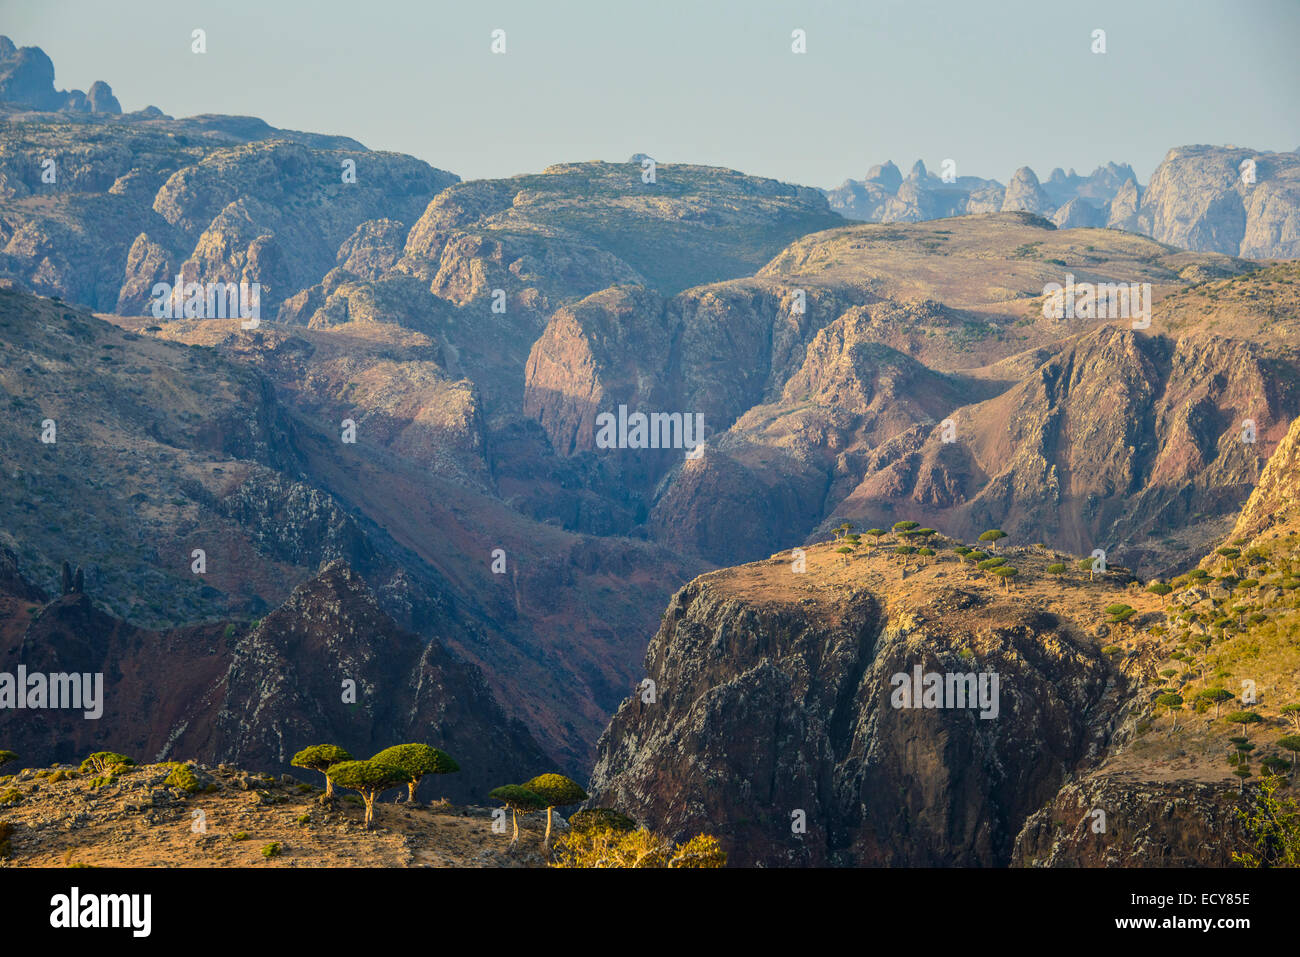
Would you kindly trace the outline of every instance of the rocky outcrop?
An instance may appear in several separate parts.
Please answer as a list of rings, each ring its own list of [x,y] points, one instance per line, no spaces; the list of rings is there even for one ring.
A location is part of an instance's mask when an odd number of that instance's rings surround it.
[[[1060,229],[1079,228],[1093,228],[1105,225],[1106,213],[1094,206],[1086,200],[1075,197],[1060,207],[1051,217],[1052,222]]]
[[[836,489],[850,465],[854,448],[882,443],[922,422],[934,425],[979,387],[938,374],[897,350],[879,343],[874,335],[883,310],[853,308],[816,334],[807,348],[802,366],[786,380],[779,399],[753,407],[726,433],[710,443],[701,460],[681,463],[658,493],[650,519],[657,538],[676,547],[698,550],[711,560],[723,563],[751,559],[770,552],[775,543],[801,539],[849,489]],[[733,520],[741,512],[748,516],[744,523]]]
[[[903,180],[901,173],[896,165],[891,161],[887,161],[884,165],[879,164],[872,166],[868,171],[864,179],[865,183],[876,183],[888,193],[895,193],[902,184]]]
[[[505,716],[476,669],[453,657],[437,639],[427,641],[401,629],[383,612],[361,578],[343,562],[333,562],[300,588],[232,648],[225,672],[208,694],[219,702],[205,750],[219,760],[256,767],[284,768],[298,747],[324,740],[335,743],[362,757],[396,743],[425,740],[455,755],[463,772],[438,780],[437,791],[456,800],[479,798],[502,780],[525,780],[551,763],[522,724]],[[172,747],[184,754],[191,732],[187,726]]]
[[[1268,153],[1232,147],[1193,146],[1171,149],[1155,172],[1143,196],[1138,220],[1140,229],[1157,240],[1186,248],[1219,251],[1235,255],[1263,258],[1295,258],[1300,255],[1300,155],[1292,153]]]
[[[1153,339],[1106,326],[1087,336],[1041,367],[1033,377],[997,399],[952,412],[966,455],[950,460],[958,469],[941,482],[954,490],[952,508],[933,508],[927,486],[936,477],[921,467],[941,451],[942,435],[933,429],[918,443],[903,436],[878,448],[865,465],[862,481],[835,510],[869,524],[884,523],[903,500],[925,520],[971,535],[993,525],[1016,535],[1038,535],[1082,555],[1100,546],[1114,553],[1202,521],[1206,540],[1217,536],[1210,526],[1235,516],[1256,482],[1268,448],[1240,441],[1242,409],[1254,408],[1261,427],[1294,416],[1300,393],[1274,388],[1269,365],[1243,340]]]
[[[38,48],[15,49],[6,38],[0,47],[0,115],[22,115],[22,123],[0,123],[0,197],[13,201],[0,205],[0,272],[41,294],[54,295],[100,310],[138,316],[151,312],[153,286],[183,273],[189,282],[252,281],[262,286],[262,318],[272,319],[279,303],[316,283],[340,261],[365,279],[391,267],[404,240],[388,225],[354,236],[364,223],[414,222],[434,195],[459,179],[410,157],[369,151],[355,140],[278,130],[255,118],[205,115],[177,121],[153,109],[123,116],[107,84],[95,83],[88,94],[53,92],[53,65]]]
[[[872,166],[863,181],[847,180],[837,188],[825,192],[832,209],[851,219],[879,222],[915,222],[970,213],[995,212],[1002,208],[1003,187],[996,181],[967,176],[942,176],[927,169],[923,161],[917,160],[905,180],[893,162]]]
[[[281,300],[314,283],[339,262],[340,250],[363,224],[375,219],[381,211],[392,219],[411,221],[429,198],[457,179],[408,157],[392,154],[322,154],[295,143],[254,144],[214,154],[173,174],[153,198],[153,209],[193,247],[182,267],[192,263],[197,281],[257,281],[264,285],[262,306],[271,316]],[[344,182],[340,170],[345,162],[356,166],[355,182]],[[388,243],[391,253],[398,243],[390,228]]]
[[[1287,433],[1268,460],[1230,535],[1229,540],[1275,537],[1292,529],[1300,516],[1300,416],[1293,420]]]
[[[61,111],[121,114],[121,107],[108,85],[100,80],[92,84],[88,94],[80,90],[60,91],[54,88],[54,65],[44,51],[36,47],[17,48],[7,36],[0,36],[0,100],[41,111]]]
[[[1120,188],[1110,202],[1105,225],[1109,228],[1126,230],[1132,232],[1138,231],[1139,227],[1138,213],[1141,194],[1135,179],[1128,179]]]
[[[714,407],[735,393],[731,407],[745,410],[712,439],[702,461],[678,465],[655,493],[650,525],[656,537],[723,563],[750,560],[809,536],[798,529],[851,519],[866,527],[891,525],[898,512],[972,536],[993,525],[1086,554],[1096,547],[1131,549],[1132,561],[1154,560],[1153,574],[1175,555],[1151,552],[1152,541],[1192,530],[1207,541],[1236,513],[1300,397],[1270,355],[1294,355],[1283,327],[1259,342],[1261,331],[1276,326],[1271,314],[1239,314],[1235,304],[1275,299],[1293,281],[1285,271],[1221,282],[1234,291],[1229,303],[1215,286],[1182,300],[1165,321],[1156,307],[1151,332],[1132,331],[1132,321],[1102,320],[1086,335],[1062,320],[1043,319],[1037,291],[1012,322],[1017,330],[1038,328],[1042,348],[1026,348],[1034,333],[1013,339],[1019,355],[989,351],[981,363],[972,350],[1005,348],[995,323],[973,323],[962,299],[999,256],[1004,274],[1031,267],[1037,280],[1080,237],[1059,234],[1042,221],[1015,221],[1027,214],[1001,214],[983,221],[970,274],[962,261],[978,220],[950,221],[942,227],[865,227],[816,235],[794,245],[762,270],[761,279],[776,291],[806,285],[809,307],[804,316],[739,294],[753,287],[736,283],[689,291],[687,301],[726,293],[730,319],[685,328],[727,333],[675,353],[685,372],[700,354],[714,359],[697,378],[715,385],[698,396]],[[1144,239],[1103,232],[1086,238],[1094,251],[1111,250],[1105,267],[1116,282],[1143,276],[1159,292],[1163,282],[1202,282],[1220,268],[1240,269],[1239,263],[1210,255],[1195,264]],[[904,299],[925,259],[918,250],[933,251],[937,268],[954,281],[940,301]],[[1263,447],[1234,440],[1247,416],[1255,418]],[[733,520],[745,500],[765,505],[743,524]],[[1202,319],[1202,303],[1221,303],[1225,318]],[[795,362],[766,353],[778,341]],[[907,256],[893,254],[892,243],[914,243]],[[987,362],[977,376],[960,371]]]
[[[456,755],[463,772],[438,780],[438,793],[460,800],[479,799],[501,780],[517,780],[548,769],[552,764],[522,725],[506,717],[488,690],[479,671],[450,654],[443,645],[401,630],[382,610],[363,580],[343,561],[335,561],[293,592],[284,604],[253,625],[217,623],[165,631],[140,630],[101,611],[90,595],[73,592],[37,609],[17,646],[0,649],[0,670],[12,673],[21,663],[31,672],[103,673],[103,715],[86,721],[78,711],[50,710],[18,713],[6,726],[6,741],[32,763],[79,762],[85,754],[109,746],[145,761],[197,757],[211,762],[234,761],[259,771],[290,772],[289,759],[302,747],[323,742],[336,743],[362,758],[395,743],[424,740]],[[162,660],[169,664],[164,673],[153,666]]]
[[[343,270],[362,279],[377,280],[391,269],[401,257],[405,243],[407,228],[402,222],[391,219],[379,219],[361,223],[339,248],[337,255],[337,263]]]
[[[1015,842],[1011,864],[1024,867],[1113,867],[1136,868],[1233,867],[1232,849],[1249,845],[1239,815],[1252,803],[1231,784],[1187,781],[1167,782],[1131,780],[1096,774],[1066,785],[1046,806],[1029,817]]]
[[[1014,840],[1024,821],[1057,792],[1070,769],[1105,740],[1105,701],[1112,680],[1099,655],[1055,617],[956,588],[940,590],[902,610],[870,588],[837,588],[831,594],[791,580],[787,559],[698,578],[675,596],[647,653],[646,671],[654,686],[654,701],[637,694],[622,706],[602,739],[591,786],[594,804],[618,807],[659,829],[682,836],[702,831],[719,836],[733,864],[879,866],[1002,865],[1011,862]],[[982,719],[972,707],[915,709],[894,706],[895,674],[911,675],[918,666],[923,672],[994,673],[1000,676],[998,717]]]
[[[625,404],[631,412],[671,411],[672,401],[663,381],[671,343],[662,299],[641,287],[614,287],[557,310],[532,349],[525,372],[524,414],[537,420],[546,431],[557,454],[566,455],[595,448],[596,416]]]
[[[494,288],[504,290],[509,310],[526,310],[541,325],[555,308],[616,284],[643,285],[670,296],[697,284],[750,274],[795,236],[842,222],[818,191],[711,167],[659,164],[653,183],[643,182],[640,164],[584,163],[553,166],[539,174],[461,184],[434,199],[412,228],[400,269],[429,280],[433,292],[444,299],[485,309]]]
[[[1002,211],[1024,211],[1042,215],[1051,214],[1054,205],[1031,169],[1027,167],[1020,167],[1012,177],[1007,187],[1002,206]]]
[[[1040,185],[1055,205],[1064,205],[1075,198],[1089,201],[1094,207],[1105,207],[1128,179],[1136,180],[1136,175],[1128,164],[1110,162],[1096,168],[1088,177],[1081,177],[1072,169],[1067,173],[1059,168],[1054,169],[1046,180]]]

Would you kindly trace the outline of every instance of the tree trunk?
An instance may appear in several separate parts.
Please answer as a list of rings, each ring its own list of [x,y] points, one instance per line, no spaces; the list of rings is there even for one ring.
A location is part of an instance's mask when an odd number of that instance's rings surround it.
[[[365,817],[365,827],[367,830],[371,829],[373,818],[373,814],[374,804],[377,792],[373,790],[368,790],[362,792],[366,810]]]
[[[544,848],[549,848],[552,825],[552,814],[553,808],[549,807],[547,809],[547,825],[544,838]]]
[[[418,781],[410,781],[408,784],[408,803],[415,803],[416,789],[418,786]]]
[[[518,818],[517,812],[512,807],[513,833],[513,837],[510,845],[512,849],[518,842],[519,837]]]
[[[333,787],[332,780],[326,774],[326,782],[325,797],[329,798],[333,798]]]

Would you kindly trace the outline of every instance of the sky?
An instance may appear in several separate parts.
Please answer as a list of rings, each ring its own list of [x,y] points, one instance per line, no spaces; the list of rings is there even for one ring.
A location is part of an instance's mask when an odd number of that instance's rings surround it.
[[[83,89],[104,79],[128,112],[151,104],[176,117],[210,113],[255,115],[278,127],[352,136],[370,148],[406,152],[469,180],[536,171],[558,162],[624,160],[641,151],[658,160],[722,166],[805,185],[832,187],[890,158],[906,173],[917,157],[937,172],[944,159],[954,159],[957,173],[1007,181],[1019,166],[1030,165],[1043,180],[1057,166],[1086,173],[1106,161],[1129,162],[1144,183],[1170,147],[1199,143],[1278,151],[1300,149],[1300,0],[998,0],[994,2],[922,0],[642,0],[474,0],[470,2],[353,0],[0,0],[0,31],[20,46],[41,46],[53,60],[59,89]],[[805,30],[807,53],[793,54],[791,31]],[[206,30],[207,53],[192,53],[191,34]],[[490,52],[495,29],[505,30],[505,55]],[[1091,52],[1096,29],[1106,30],[1106,53]]]

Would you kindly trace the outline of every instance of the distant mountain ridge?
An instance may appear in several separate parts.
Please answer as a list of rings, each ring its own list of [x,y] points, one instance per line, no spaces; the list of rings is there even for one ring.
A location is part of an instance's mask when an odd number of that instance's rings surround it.
[[[38,47],[16,47],[10,38],[0,35],[0,100],[38,110],[122,114],[122,109],[108,84],[97,80],[87,93],[80,90],[60,91],[54,87],[54,66],[48,55]]]
[[[949,183],[918,160],[905,180],[892,161],[872,167],[862,180],[851,180],[824,192],[832,208],[847,218],[871,222],[916,222],[966,214],[1002,211],[1025,211],[1044,216],[1060,228],[1105,227],[1137,232],[1185,249],[1262,259],[1300,258],[1300,153],[1271,153],[1230,146],[1221,147],[1200,145],[1171,148],[1145,189],[1129,164],[1109,162],[1086,176],[1056,168],[1044,182],[1028,167],[1018,168],[1007,185],[974,177],[954,177]]]

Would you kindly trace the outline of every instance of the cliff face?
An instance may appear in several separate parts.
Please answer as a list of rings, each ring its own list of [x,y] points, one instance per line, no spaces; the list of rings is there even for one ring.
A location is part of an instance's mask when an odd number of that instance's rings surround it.
[[[1255,150],[1191,145],[1171,150],[1157,169],[1144,194],[1138,216],[1138,229],[1158,240],[1189,249],[1200,249],[1258,258],[1295,258],[1300,255],[1300,153],[1262,153]],[[1243,162],[1254,169],[1242,170]]]
[[[737,864],[788,865],[1233,866],[1233,852],[1258,849],[1242,818],[1257,805],[1256,780],[1287,769],[1299,684],[1295,454],[1300,432],[1294,423],[1273,454],[1229,541],[1240,550],[1206,556],[1197,570],[1170,580],[1164,596],[1145,590],[1123,567],[1082,573],[1073,557],[1038,546],[996,548],[996,557],[1015,572],[1003,581],[958,559],[952,538],[927,532],[932,555],[895,547],[896,535],[814,545],[697,578],[675,596],[646,655],[647,686],[623,703],[600,742],[591,804],[618,806],[671,833],[716,833]],[[1245,752],[1233,711],[1241,705],[1257,717]],[[940,682],[932,699],[911,697],[917,671]],[[978,702],[952,693],[974,686]]]
[[[699,578],[676,595],[647,654],[646,674],[656,684],[653,704],[636,695],[622,706],[602,739],[592,781],[593,803],[611,804],[678,835],[706,831],[720,836],[736,864],[865,865],[1001,865],[1009,862],[1015,837],[1025,819],[1055,794],[1077,761],[1102,749],[1108,733],[1108,710],[1123,684],[1071,621],[952,580],[953,565],[932,592],[865,579],[814,584],[823,575],[852,575],[828,547],[809,552],[807,580],[784,557]],[[925,672],[997,673],[996,717],[981,718],[979,708],[915,709],[893,707],[894,674],[911,676],[918,665]],[[802,811],[807,833],[794,833],[792,815]]]
[[[1186,559],[1167,539],[1198,546],[1220,535],[1235,517],[1287,422],[1300,410],[1300,369],[1289,303],[1297,287],[1291,267],[1281,266],[1230,279],[1215,276],[1234,261],[1170,252],[1149,241],[1111,231],[1059,231],[1003,214],[931,226],[862,227],[807,237],[765,267],[760,276],[775,291],[807,286],[809,307],[803,316],[769,305],[770,342],[788,343],[782,352],[749,349],[750,316],[762,311],[735,304],[724,334],[702,321],[697,329],[716,332],[672,353],[675,366],[688,371],[703,356],[735,357],[714,363],[715,390],[698,398],[715,409],[729,395],[759,398],[710,441],[702,461],[679,463],[656,490],[650,521],[657,537],[723,563],[750,560],[847,519],[887,527],[904,514],[961,535],[976,535],[990,526],[1083,553],[1102,546],[1153,573]],[[1079,267],[1152,283],[1151,328],[1135,330],[1126,319],[1057,321],[1043,317],[1038,292],[1053,266],[1086,257],[1106,248],[1108,261]],[[994,258],[1006,287],[1019,285],[1026,299],[989,305],[997,291],[980,289]],[[729,518],[747,500],[764,504],[741,524]],[[1240,439],[1247,418],[1257,427],[1253,443]],[[920,274],[929,262],[948,282]],[[750,369],[748,387],[731,367]]]
[[[1247,501],[1230,536],[1232,540],[1247,539],[1276,538],[1289,532],[1293,535],[1300,508],[1300,418],[1296,418],[1264,468],[1257,485]]]
[[[1299,397],[1252,347],[1244,341],[1180,339],[1176,342],[1142,337],[1133,332],[1105,327],[1073,344],[1008,393],[987,402],[953,411],[973,468],[959,455],[942,460],[943,435],[932,427],[915,446],[903,438],[879,448],[858,486],[842,501],[839,511],[877,523],[887,516],[883,504],[903,498],[927,519],[970,536],[995,523],[1017,537],[1044,536],[1072,551],[1087,553],[1099,543],[1109,548],[1133,545],[1199,521],[1228,519],[1237,512],[1261,470],[1269,447],[1240,441],[1240,423],[1249,408],[1271,434],[1297,411]],[[953,492],[949,502],[931,492],[936,481]],[[929,460],[939,463],[939,475],[922,465]]]
[[[525,372],[524,414],[536,419],[546,431],[557,454],[566,455],[595,448],[595,416],[624,404],[632,410],[667,409],[670,399],[662,381],[670,343],[661,299],[641,287],[614,287],[557,310],[532,349]]]

